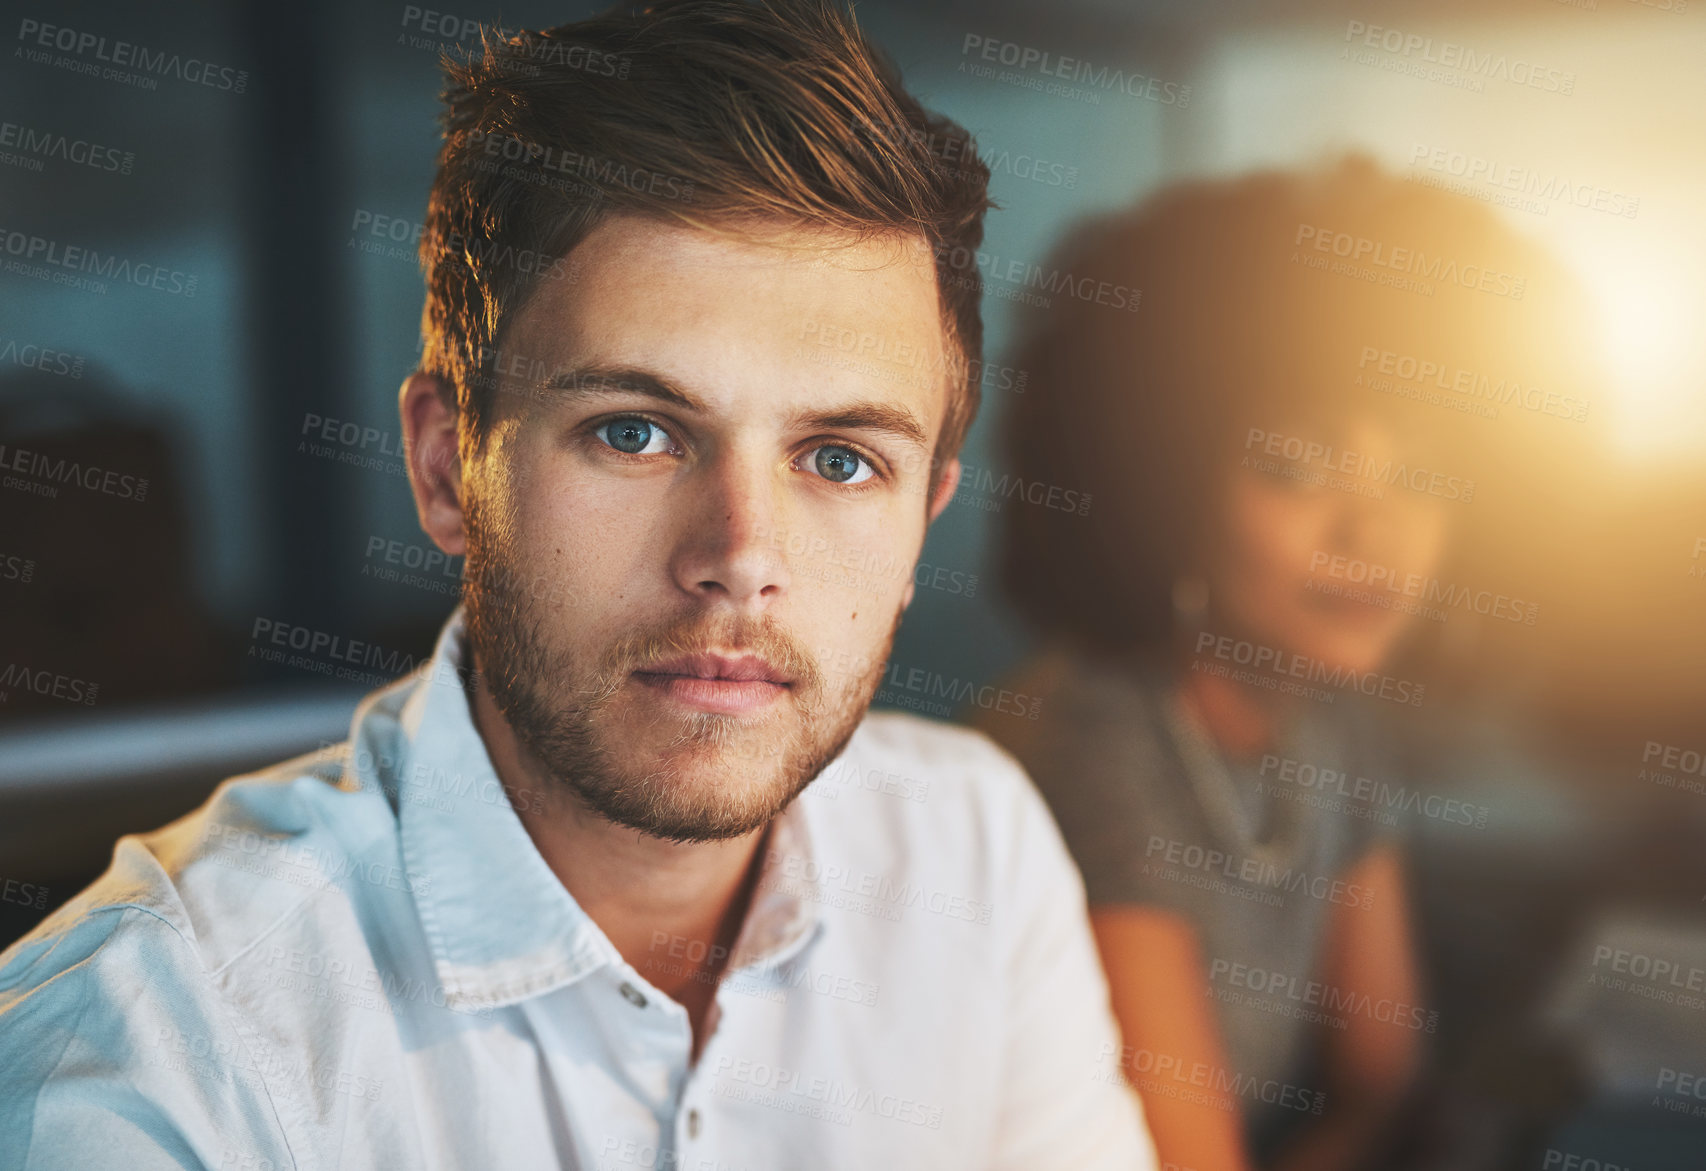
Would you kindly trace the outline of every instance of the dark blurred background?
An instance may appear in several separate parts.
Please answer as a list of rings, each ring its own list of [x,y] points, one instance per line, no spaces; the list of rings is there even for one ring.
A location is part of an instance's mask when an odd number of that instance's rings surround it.
[[[1590,451],[1533,474],[1554,479],[1547,562],[1527,567],[1545,619],[1517,636],[1459,649],[1455,707],[1433,737],[1432,784],[1494,811],[1485,829],[1418,824],[1411,857],[1431,1002],[1441,1015],[1429,1074],[1392,1165],[1476,1167],[1700,1166],[1706,1131],[1692,1099],[1656,1092],[1662,1069],[1706,1076],[1706,1003],[1662,986],[1613,993],[1591,982],[1606,947],[1706,970],[1706,343],[1706,5],[1679,0],[1515,0],[1437,3],[869,0],[857,12],[924,102],[962,122],[996,158],[988,252],[1038,262],[1071,223],[1185,179],[1317,163],[1348,151],[1489,204],[1567,264],[1592,299],[1605,383],[1593,398]],[[508,28],[552,25],[593,11],[589,4],[225,3],[6,3],[0,97],[0,943],[2,947],[103,870],[117,835],[159,826],[198,804],[219,779],[343,737],[357,698],[427,656],[460,581],[417,528],[402,461],[395,392],[415,361],[422,286],[413,247],[435,161],[439,52],[469,44],[482,20]],[[978,684],[996,680],[1033,645],[994,589],[991,511],[965,499],[933,527],[894,661]],[[975,73],[976,47],[998,40],[1151,76],[1151,96],[1062,97]],[[1359,47],[1371,26],[1544,66],[1551,86],[1420,70],[1416,54]],[[1606,192],[1598,203],[1500,190],[1459,167],[1475,158]],[[965,460],[1000,473],[992,437],[1024,378],[992,371]],[[384,669],[340,670],[336,653],[274,656],[271,634],[286,627],[324,648],[362,641]],[[118,41],[207,63],[193,79],[114,66]],[[987,360],[997,367],[1013,333],[1011,301],[986,296]],[[1475,749],[1481,732],[1521,750],[1503,757]]]

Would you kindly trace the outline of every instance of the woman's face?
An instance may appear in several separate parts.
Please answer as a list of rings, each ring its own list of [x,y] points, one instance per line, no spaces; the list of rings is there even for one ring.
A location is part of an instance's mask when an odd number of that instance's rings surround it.
[[[1377,417],[1353,415],[1330,425],[1302,420],[1271,430],[1251,428],[1241,439],[1222,489],[1204,560],[1211,629],[1362,673],[1380,667],[1428,599],[1453,515],[1473,497],[1473,486],[1442,469],[1414,439]]]

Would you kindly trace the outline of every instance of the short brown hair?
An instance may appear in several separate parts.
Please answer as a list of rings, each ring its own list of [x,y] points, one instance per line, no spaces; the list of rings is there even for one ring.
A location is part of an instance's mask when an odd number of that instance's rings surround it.
[[[454,386],[463,454],[478,450],[490,422],[491,391],[502,329],[540,280],[569,275],[561,260],[611,212],[638,213],[704,227],[770,217],[855,234],[899,232],[921,236],[933,247],[950,363],[948,408],[936,450],[938,465],[957,453],[978,409],[977,361],[981,353],[980,282],[947,259],[981,243],[989,174],[963,128],[926,110],[903,89],[898,73],[835,0],[667,0],[647,6],[621,5],[593,18],[542,31],[484,32],[481,47],[462,61],[445,58],[444,139],[419,249],[427,285],[420,369]],[[957,165],[945,168],[928,144],[960,139]]]

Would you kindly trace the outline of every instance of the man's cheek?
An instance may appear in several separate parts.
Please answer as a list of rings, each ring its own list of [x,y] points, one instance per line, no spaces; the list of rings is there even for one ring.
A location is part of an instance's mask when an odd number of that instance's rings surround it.
[[[643,492],[622,493],[606,485],[571,483],[551,486],[531,495],[518,511],[514,547],[516,561],[530,574],[548,579],[559,600],[566,598],[578,609],[593,610],[633,597],[638,590],[651,590],[667,578],[670,550],[661,535],[671,530],[656,519]]]

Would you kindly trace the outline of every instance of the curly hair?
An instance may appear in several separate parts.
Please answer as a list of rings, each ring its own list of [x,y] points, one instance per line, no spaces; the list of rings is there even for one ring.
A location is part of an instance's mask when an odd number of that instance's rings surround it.
[[[1574,442],[1585,442],[1592,362],[1584,353],[1580,288],[1549,254],[1474,201],[1384,173],[1365,157],[1352,156],[1310,173],[1267,172],[1175,186],[1138,205],[1083,223],[1059,244],[1054,264],[1142,288],[1142,308],[1128,315],[1069,300],[1021,319],[1013,363],[1028,373],[1030,388],[1006,416],[1000,440],[1005,466],[1026,482],[1066,485],[1091,494],[1095,508],[1085,517],[1024,507],[1003,512],[998,571],[1003,592],[1034,628],[1106,657],[1161,651],[1174,631],[1174,586],[1212,540],[1216,497],[1250,428],[1272,428],[1294,418],[1333,420],[1354,412],[1392,420],[1407,439],[1421,434],[1481,484],[1473,508],[1463,510],[1454,543],[1458,556],[1496,555],[1511,568],[1550,481],[1534,469]]]

